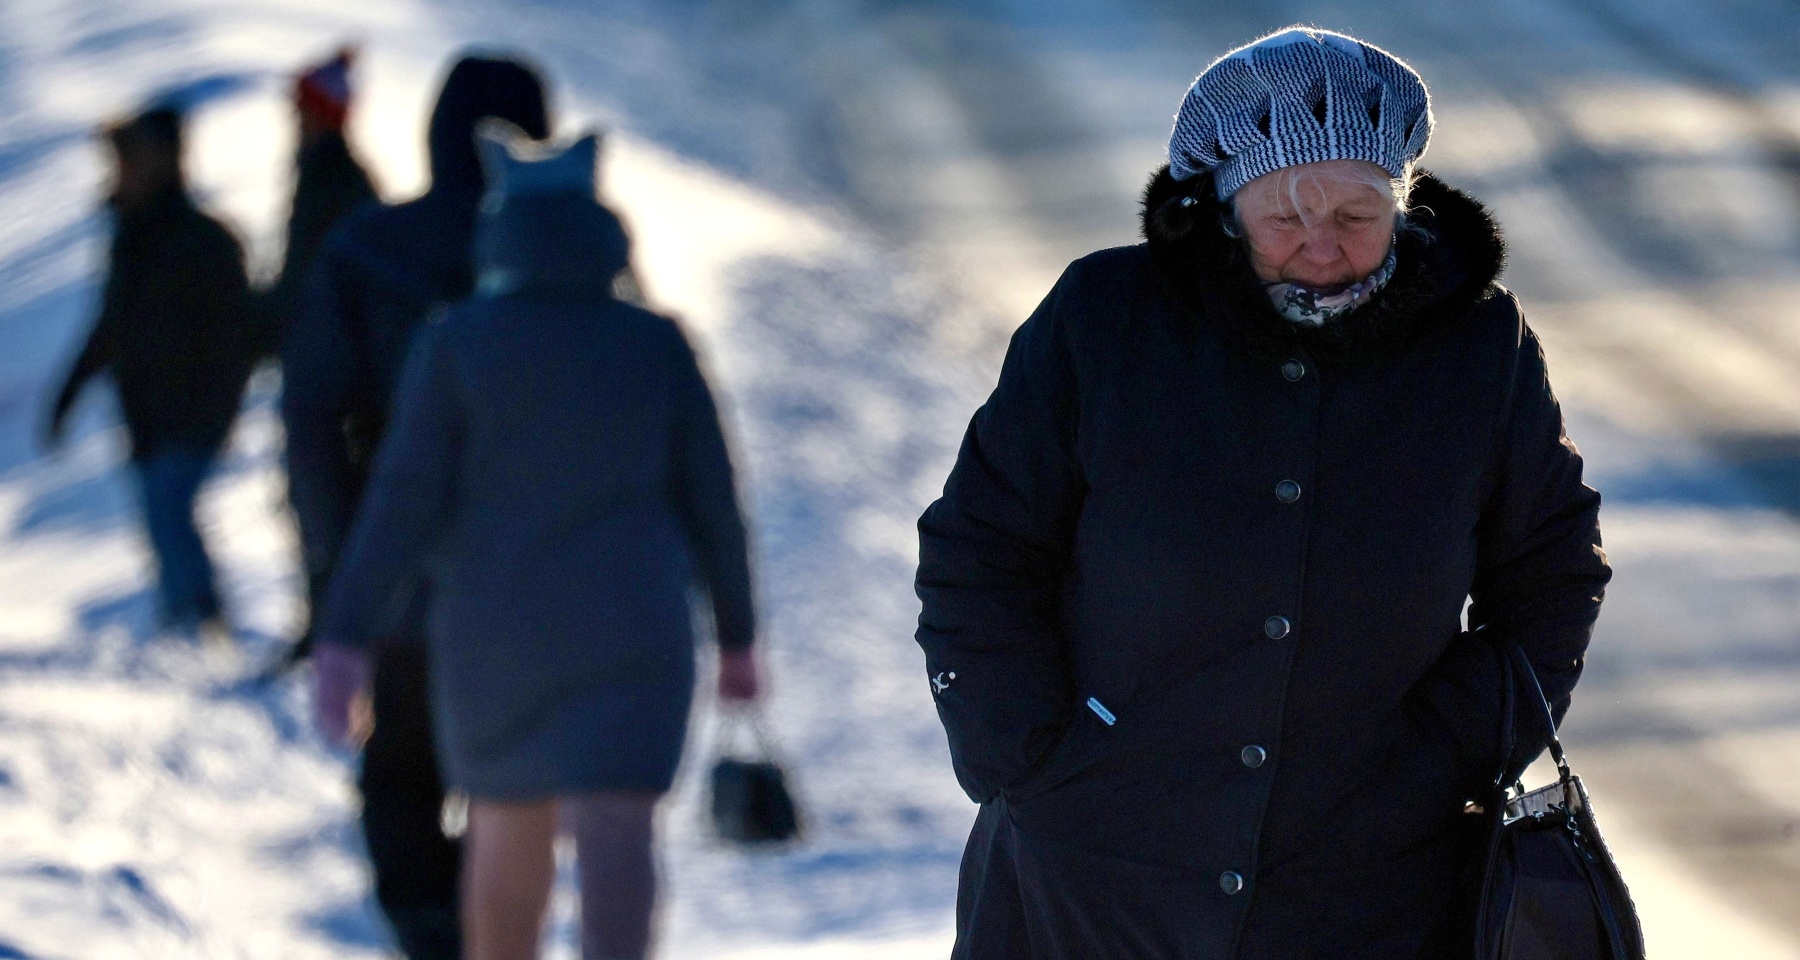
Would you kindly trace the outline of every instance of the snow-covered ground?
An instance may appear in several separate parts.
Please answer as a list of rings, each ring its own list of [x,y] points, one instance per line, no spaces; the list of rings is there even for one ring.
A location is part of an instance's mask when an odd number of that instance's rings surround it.
[[[1442,134],[1431,159],[1493,202],[1515,239],[1514,281],[1544,333],[1572,423],[1609,503],[1604,521],[1618,576],[1567,734],[1644,910],[1653,956],[1800,957],[1792,900],[1800,871],[1800,541],[1791,438],[1800,432],[1800,316],[1793,295],[1794,206],[1769,147],[1795,118],[1793,67],[1763,36],[1800,20],[1774,0],[1738,0],[1709,20],[1701,0],[1659,0],[1622,26],[1610,1],[1497,0],[1448,15],[1433,2],[1238,5],[1199,21],[1178,4],[1143,1],[942,3],[510,0],[14,0],[0,7],[0,788],[0,957],[374,957],[384,949],[358,853],[349,762],[317,742],[300,683],[244,683],[293,628],[293,531],[280,508],[279,435],[263,380],[204,507],[241,633],[236,650],[192,648],[151,639],[144,564],[112,412],[95,390],[66,451],[45,459],[32,446],[45,394],[86,326],[102,244],[93,124],[173,85],[208,93],[192,136],[191,171],[205,198],[246,235],[260,269],[274,262],[291,144],[283,103],[285,72],[351,38],[365,42],[355,137],[389,199],[420,187],[422,126],[442,61],[469,41],[529,50],[553,75],[560,127],[607,126],[606,193],[631,222],[648,293],[694,329],[730,402],[750,486],[774,687],[771,714],[810,818],[807,843],[785,854],[745,855],[705,839],[693,761],[664,815],[665,957],[925,957],[945,955],[960,845],[974,811],[954,785],[911,641],[915,516],[934,494],[1010,330],[1072,255],[1132,239],[1135,199],[1187,78],[1226,45],[1296,18],[1357,29],[1417,60],[1436,85]],[[1662,245],[1586,180],[1595,169],[1653,199],[1675,181],[1705,186],[1666,210],[1690,245]],[[704,760],[710,727],[701,713],[691,758]],[[569,957],[566,895],[557,950]]]

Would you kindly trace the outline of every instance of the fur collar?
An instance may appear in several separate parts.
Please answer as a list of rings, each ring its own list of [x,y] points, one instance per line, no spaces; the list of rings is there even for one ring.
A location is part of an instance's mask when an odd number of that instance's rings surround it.
[[[1398,352],[1431,326],[1452,322],[1489,296],[1504,265],[1505,246],[1498,226],[1482,204],[1422,171],[1412,193],[1412,228],[1400,235],[1397,271],[1386,287],[1367,304],[1347,316],[1320,329],[1303,329],[1282,319],[1268,299],[1241,242],[1225,235],[1220,223],[1225,207],[1216,198],[1210,174],[1177,183],[1166,165],[1154,175],[1146,189],[1142,217],[1143,232],[1153,263],[1175,301],[1197,320],[1215,326],[1229,340],[1259,356],[1278,356],[1298,347],[1325,355],[1347,358]],[[1192,207],[1180,205],[1185,197],[1196,198]]]

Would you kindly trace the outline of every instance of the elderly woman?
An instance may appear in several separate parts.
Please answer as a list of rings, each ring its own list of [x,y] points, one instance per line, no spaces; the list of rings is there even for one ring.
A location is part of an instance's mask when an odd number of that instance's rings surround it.
[[[1480,204],[1414,167],[1433,130],[1426,88],[1414,71],[1390,54],[1348,36],[1295,27],[1227,54],[1194,81],[1143,205],[1144,243],[1077,260],[1014,337],[995,392],[974,418],[942,497],[921,518],[919,641],[960,784],[982,806],[965,854],[958,908],[957,958],[1438,958],[1466,952],[1455,893],[1474,856],[1465,801],[1489,797],[1497,774],[1521,770],[1530,752],[1502,758],[1502,641],[1522,645],[1559,710],[1566,710],[1609,574],[1597,528],[1598,493],[1583,484],[1538,343],[1513,296],[1495,283],[1505,255],[1497,227]]]

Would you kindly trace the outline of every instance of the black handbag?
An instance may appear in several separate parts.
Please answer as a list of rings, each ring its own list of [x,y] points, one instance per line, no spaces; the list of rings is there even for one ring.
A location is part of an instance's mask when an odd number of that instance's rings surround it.
[[[798,810],[759,714],[752,711],[727,713],[722,724],[720,754],[710,771],[711,812],[714,829],[718,837],[731,842],[749,845],[776,844],[796,839],[801,833]],[[756,758],[733,755],[733,731],[740,726],[749,726],[753,733],[759,754]]]
[[[1503,765],[1511,762],[1516,742],[1516,699],[1523,696],[1534,720],[1541,720],[1547,748],[1559,772],[1558,782],[1527,793],[1518,781],[1506,789],[1504,768],[1495,778],[1495,801],[1486,812],[1492,819],[1475,921],[1475,957],[1479,960],[1645,960],[1643,938],[1635,907],[1596,823],[1590,799],[1580,778],[1573,774],[1555,733],[1555,720],[1528,657],[1516,643],[1504,644],[1505,686]]]

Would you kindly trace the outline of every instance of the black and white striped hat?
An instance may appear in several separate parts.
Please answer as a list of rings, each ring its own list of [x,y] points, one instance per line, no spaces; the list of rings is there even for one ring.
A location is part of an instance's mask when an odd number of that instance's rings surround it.
[[[1181,181],[1211,170],[1221,201],[1255,178],[1286,167],[1330,159],[1357,159],[1377,164],[1397,178],[1425,151],[1433,126],[1428,93],[1420,76],[1404,62],[1379,48],[1342,34],[1297,25],[1232,51],[1213,63],[1195,80],[1178,112],[1169,145],[1171,174]]]

